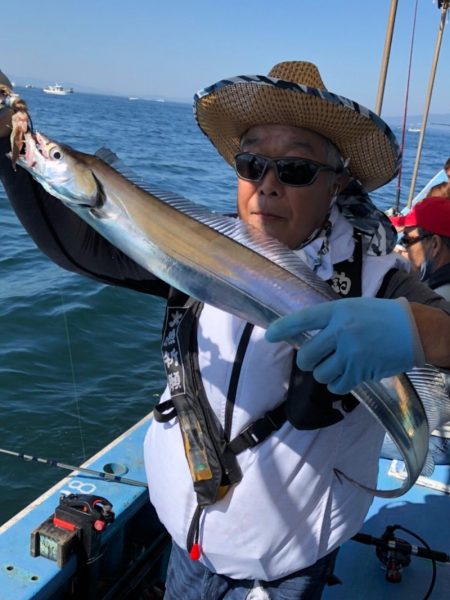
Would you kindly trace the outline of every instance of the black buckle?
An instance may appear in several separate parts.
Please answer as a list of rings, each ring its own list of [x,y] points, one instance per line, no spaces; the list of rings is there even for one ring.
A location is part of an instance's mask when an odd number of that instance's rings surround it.
[[[174,407],[172,399],[160,403],[153,408],[153,416],[156,421],[161,423],[165,423],[176,417],[177,413]]]
[[[272,411],[267,412],[264,416],[248,426],[235,438],[229,443],[229,447],[233,453],[238,454],[248,448],[252,448],[262,442],[274,432],[278,430],[286,421],[285,408],[284,403]]]
[[[260,443],[261,439],[262,428],[257,428],[257,422],[252,424],[245,429],[240,433],[238,437],[241,443],[245,444],[246,448],[251,448],[255,446]],[[257,430],[260,429],[259,436]]]

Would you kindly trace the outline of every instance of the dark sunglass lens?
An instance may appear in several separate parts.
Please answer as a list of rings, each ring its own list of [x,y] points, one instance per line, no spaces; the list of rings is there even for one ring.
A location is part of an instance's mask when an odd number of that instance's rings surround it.
[[[277,160],[279,180],[288,185],[308,185],[313,181],[318,171],[318,166],[310,163],[296,160]]]
[[[260,180],[263,175],[267,162],[263,157],[247,153],[243,153],[236,156],[235,162],[236,166],[236,170],[239,176],[247,180],[256,181]]]

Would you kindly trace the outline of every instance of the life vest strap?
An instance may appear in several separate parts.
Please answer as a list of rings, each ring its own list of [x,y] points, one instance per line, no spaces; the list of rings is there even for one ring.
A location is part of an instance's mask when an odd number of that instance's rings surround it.
[[[246,428],[228,444],[228,448],[236,455],[247,449],[255,446],[262,442],[274,432],[280,429],[287,419],[286,410],[286,402],[283,402],[274,409],[265,413],[265,415],[251,424]]]
[[[153,408],[153,416],[156,421],[161,423],[165,423],[173,419],[177,415],[172,399],[170,399],[161,403],[160,403]]]

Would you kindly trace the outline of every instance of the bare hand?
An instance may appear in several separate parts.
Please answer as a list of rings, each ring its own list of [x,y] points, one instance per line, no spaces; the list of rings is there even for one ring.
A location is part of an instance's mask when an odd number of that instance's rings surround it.
[[[18,97],[13,99],[9,98],[12,92],[11,88],[6,82],[7,80],[0,70],[0,138],[10,136],[14,128],[17,132],[21,132],[25,133],[28,128],[27,106],[24,100]],[[6,105],[2,102],[9,99],[11,102]],[[19,115],[17,119],[15,115]]]
[[[11,93],[11,88],[7,85],[3,83],[0,83],[0,138],[6,137],[10,135],[12,127],[11,120],[13,113],[12,109],[9,109],[2,105],[2,100]]]

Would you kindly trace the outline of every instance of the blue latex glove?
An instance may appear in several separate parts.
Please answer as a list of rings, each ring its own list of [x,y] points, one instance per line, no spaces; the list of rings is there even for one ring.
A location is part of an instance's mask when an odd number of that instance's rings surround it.
[[[302,343],[297,355],[297,366],[304,371],[311,371],[318,382],[325,383],[330,391],[337,394],[346,394],[362,382],[371,380],[378,381],[385,377],[399,374],[413,368],[417,337],[411,314],[406,301],[371,298],[352,298],[323,303],[276,320],[266,331],[266,340],[273,342],[296,340],[301,332],[320,330],[313,338]]]

